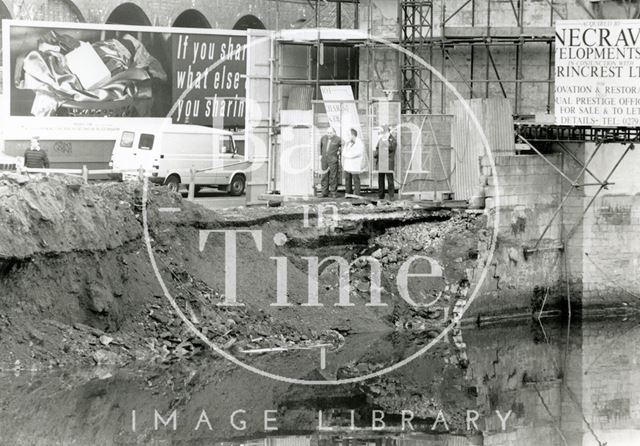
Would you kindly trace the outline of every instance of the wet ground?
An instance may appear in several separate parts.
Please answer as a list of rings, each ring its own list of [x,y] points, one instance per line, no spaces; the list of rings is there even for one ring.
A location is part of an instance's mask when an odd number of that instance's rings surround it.
[[[216,209],[237,208],[246,205],[247,200],[245,195],[239,196],[231,196],[226,191],[222,191],[212,188],[203,188],[196,196],[194,201],[208,209]],[[183,190],[182,196],[187,199],[187,192]]]
[[[396,371],[362,382],[339,386],[297,385],[266,378],[238,367],[212,353],[189,361],[124,369],[95,368],[34,373],[25,372],[0,375],[0,445],[49,445],[168,444],[209,445],[223,442],[239,444],[297,446],[338,444],[435,446],[490,445],[571,445],[637,445],[640,438],[640,324],[638,320],[615,319],[566,323],[554,320],[520,322],[516,324],[466,329],[458,337],[446,336],[427,352]],[[336,351],[327,351],[323,369],[318,348],[240,357],[246,362],[268,372],[291,378],[318,381],[359,376],[379,370],[416,352],[430,340],[428,334],[376,333],[345,337],[344,345]]]
[[[289,446],[336,443],[443,445],[635,445],[639,417],[637,357],[638,322],[631,320],[588,321],[581,324],[527,321],[495,327],[442,331],[464,307],[476,270],[486,263],[489,233],[482,214],[468,210],[400,203],[338,202],[329,219],[319,208],[315,218],[303,207],[252,208],[211,212],[161,188],[152,188],[148,200],[150,246],[163,279],[175,300],[170,303],[146,254],[141,213],[143,198],[141,185],[122,183],[87,185],[65,178],[27,178],[9,174],[0,179],[5,199],[0,221],[0,350],[0,445],[76,445],[147,444],[208,445],[223,442]],[[219,306],[226,294],[226,258],[224,239],[212,237],[201,247],[201,231],[225,228],[257,231],[265,241],[261,249],[248,237],[237,242],[237,295],[245,307]],[[205,338],[252,367],[286,379],[275,380],[233,364],[208,347]],[[414,265],[412,282],[401,289],[402,268],[419,255],[430,262]],[[328,263],[313,273],[309,260],[336,257],[348,264]],[[314,289],[320,291],[320,305],[306,306]],[[416,359],[386,374],[379,373],[414,355]],[[362,261],[368,255],[384,267],[377,278],[373,261]],[[399,293],[404,290],[422,306],[412,305]],[[375,291],[387,306],[372,305]],[[347,379],[350,384],[325,385],[330,381]],[[276,298],[294,305],[273,307]],[[200,339],[187,325],[195,326],[204,336]],[[288,259],[286,270],[273,259]],[[445,271],[439,276],[429,258]],[[315,385],[302,385],[292,380],[314,381]]]

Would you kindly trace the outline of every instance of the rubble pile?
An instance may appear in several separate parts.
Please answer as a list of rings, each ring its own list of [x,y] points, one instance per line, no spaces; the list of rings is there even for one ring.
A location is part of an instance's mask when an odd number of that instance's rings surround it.
[[[152,188],[147,203],[153,249],[166,284],[185,318],[211,343],[240,357],[322,346],[339,351],[346,335],[391,329],[416,333],[421,340],[434,338],[468,284],[466,270],[473,268],[475,235],[469,236],[481,219],[463,212],[433,211],[426,222],[425,214],[411,208],[387,206],[372,218],[368,205],[348,207],[349,219],[342,219],[328,239],[323,231],[307,231],[300,221],[305,212],[296,208],[254,209],[213,212],[186,201],[163,188]],[[188,327],[166,298],[155,277],[144,247],[142,220],[142,185],[134,183],[107,183],[85,184],[78,178],[59,176],[24,176],[3,173],[0,177],[0,226],[0,290],[0,368],[6,370],[38,370],[79,364],[120,366],[131,363],[168,364],[187,358],[219,358],[201,337]],[[353,262],[349,288],[355,307],[335,307],[340,281],[335,263],[322,270],[319,284],[325,304],[321,310],[294,305],[286,309],[274,309],[276,269],[271,256],[301,254],[288,245],[256,251],[254,244],[241,245],[245,278],[239,284],[239,299],[248,305],[241,307],[221,307],[224,284],[223,270],[225,261],[215,249],[199,252],[197,230],[228,227],[264,230],[265,240],[281,232],[294,240],[297,235],[309,237],[307,249],[321,256],[337,253],[357,257],[369,254],[383,263],[382,300],[393,304],[381,309],[366,307],[371,290],[369,265],[362,261]],[[446,283],[435,306],[413,310],[398,297],[393,284],[400,264],[415,254],[429,255],[442,262]],[[304,303],[308,281],[307,272],[294,262],[290,267],[290,302]],[[178,208],[179,212],[161,214],[159,208]],[[430,302],[432,290],[419,290]],[[353,245],[354,233],[361,240]],[[367,230],[365,221],[374,221]]]
[[[478,247],[489,237],[489,233],[483,228],[483,218],[474,213],[456,211],[450,219],[439,222],[413,223],[389,228],[383,233],[371,239],[368,247],[360,251],[355,264],[352,285],[356,292],[365,294],[370,292],[369,266],[362,256],[369,255],[383,263],[383,280],[387,297],[394,302],[393,311],[389,321],[399,330],[417,331],[429,334],[433,337],[458,314],[466,302],[466,296],[470,286],[474,272],[477,267]],[[411,306],[398,297],[393,284],[401,264],[407,261],[413,256],[425,256],[436,261],[442,269],[443,283],[434,285],[432,289],[423,287],[410,294],[421,307]]]

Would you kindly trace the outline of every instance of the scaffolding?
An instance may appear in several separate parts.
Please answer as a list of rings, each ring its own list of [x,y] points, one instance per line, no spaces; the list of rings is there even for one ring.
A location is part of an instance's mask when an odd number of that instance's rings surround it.
[[[625,158],[640,140],[640,128],[603,128],[560,126],[551,125],[545,126],[526,124],[517,124],[515,132],[517,140],[523,143],[546,162],[560,177],[568,183],[569,189],[555,210],[539,237],[533,245],[524,249],[525,256],[543,250],[564,250],[564,244],[572,238],[587,213],[603,190],[614,184],[610,181],[615,172]],[[583,209],[579,219],[564,236],[561,245],[549,247],[541,247],[542,241],[574,192],[588,186],[597,186],[596,191]],[[598,153],[607,144],[623,144],[627,146],[603,179],[598,176],[589,168]],[[569,157],[580,167],[579,173],[573,178],[569,177],[567,173],[552,163],[537,145],[546,145],[551,144],[560,149],[560,153]],[[582,161],[566,147],[564,143],[577,143],[595,142],[595,148],[587,160]],[[587,183],[584,179],[588,175],[593,180]]]
[[[445,1],[423,0],[397,0],[397,21],[395,42],[430,65],[435,66],[448,81],[458,87],[466,98],[487,98],[497,93],[511,101],[516,118],[530,117],[523,110],[523,89],[526,84],[546,84],[546,103],[540,108],[552,113],[553,101],[553,47],[555,36],[553,26],[555,18],[561,16],[551,4],[548,10],[548,26],[538,27],[525,26],[525,0],[466,0],[453,7],[447,6]],[[288,79],[276,70],[274,74],[275,92],[274,100],[281,104],[285,104],[288,90],[292,85],[312,88],[310,100],[320,100],[320,86],[328,84],[352,84],[358,102],[372,104],[381,98],[374,97],[374,92],[380,90],[390,99],[398,92],[403,123],[408,123],[419,129],[423,141],[418,141],[419,150],[424,150],[424,143],[434,145],[427,150],[436,155],[433,159],[435,172],[406,175],[400,171],[400,189],[409,192],[418,192],[451,190],[450,178],[452,173],[451,161],[442,153],[442,140],[435,135],[451,119],[447,101],[450,97],[444,84],[420,61],[408,54],[397,52],[397,73],[380,74],[376,65],[376,52],[385,46],[368,39],[341,41],[359,52],[358,73],[354,76],[329,79],[320,77],[324,47],[341,43],[319,38],[315,41],[285,43],[291,45],[303,45],[308,48],[308,70],[305,75],[296,79]],[[302,27],[366,29],[375,34],[373,13],[375,2],[354,0],[340,1],[309,0],[305,3],[314,9]],[[530,46],[534,45],[541,63],[545,63],[546,78],[527,79],[523,74]],[[504,73],[496,54],[497,48],[508,48],[514,55],[515,75]],[[500,26],[494,26],[494,4],[511,5],[512,18],[507,17],[503,7]],[[400,167],[414,164],[412,152],[403,158],[401,153]],[[279,131],[278,110],[276,106],[274,116],[274,134]],[[462,65],[455,60],[461,54],[469,60]],[[368,15],[359,10],[362,5],[368,6]],[[346,5],[350,6],[349,19],[345,18]],[[280,64],[283,60],[281,51],[276,57]],[[445,141],[444,148],[451,149]],[[286,0],[295,3],[299,0]],[[506,23],[514,26],[501,26]]]
[[[433,2],[429,0],[424,1],[408,0],[403,0],[398,2],[399,7],[400,41],[401,46],[424,60],[431,66],[433,59]],[[403,53],[400,58],[401,112],[407,114],[432,114],[432,96],[433,74],[429,69],[412,57]]]
[[[553,101],[553,45],[555,37],[553,26],[558,13],[551,2],[549,9],[549,22],[547,27],[525,27],[525,0],[508,0],[515,20],[514,26],[492,26],[492,5],[499,0],[486,0],[482,2],[485,9],[484,26],[478,24],[478,0],[467,0],[449,13],[445,1],[441,1],[439,25],[434,24],[434,5],[432,1],[420,1],[408,0],[400,1],[399,20],[400,43],[432,65],[436,55],[439,60],[439,72],[453,84],[461,84],[468,89],[467,98],[489,98],[491,91],[490,86],[497,84],[502,95],[512,101],[515,117],[531,117],[522,111],[522,99],[523,85],[538,83],[546,84],[547,93],[546,112],[551,113]],[[417,67],[414,59],[405,57],[401,65],[401,93],[403,112],[415,114],[432,113],[447,114],[446,85],[435,79],[431,71],[423,67]],[[526,79],[523,73],[523,63],[526,51],[531,44],[545,44],[547,48],[547,79]],[[500,71],[493,52],[495,48],[506,46],[516,49],[513,64],[515,68],[515,78],[509,78]],[[469,51],[469,62],[467,67],[460,67],[455,61],[456,51]],[[464,12],[470,21],[463,26],[449,26],[453,19],[462,17]],[[477,66],[482,55],[484,64],[484,76],[478,76]],[[440,104],[433,104],[437,90],[439,89]],[[455,73],[458,79],[449,79],[449,73]],[[510,89],[506,87],[510,84],[514,86]],[[436,25],[440,32],[435,32]]]

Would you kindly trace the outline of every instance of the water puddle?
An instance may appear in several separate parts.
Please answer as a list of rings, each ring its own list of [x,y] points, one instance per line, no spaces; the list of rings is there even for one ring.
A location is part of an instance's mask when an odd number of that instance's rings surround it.
[[[481,445],[547,446],[636,445],[640,436],[640,322],[635,320],[601,320],[567,324],[551,320],[461,330],[461,340],[448,336],[419,358],[391,373],[359,383],[335,386],[305,386],[273,381],[232,365],[212,354],[197,361],[183,361],[161,367],[142,365],[135,369],[119,370],[103,368],[0,376],[0,443],[10,445],[123,444],[157,444],[283,446],[448,446]],[[412,354],[429,341],[428,335],[418,332],[411,334],[379,333],[350,336],[341,351],[327,351],[322,365],[318,349],[268,353],[244,358],[251,364],[279,375],[308,380],[342,379],[375,372]]]

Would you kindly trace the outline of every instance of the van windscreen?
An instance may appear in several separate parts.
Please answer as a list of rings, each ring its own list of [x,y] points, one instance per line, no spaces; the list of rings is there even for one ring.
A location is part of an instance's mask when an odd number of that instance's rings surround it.
[[[150,134],[140,134],[139,146],[138,148],[142,150],[151,150],[153,147],[154,139],[154,135]]]
[[[134,139],[135,135],[134,132],[129,132],[125,131],[122,135],[120,145],[121,147],[130,148],[133,146]]]

